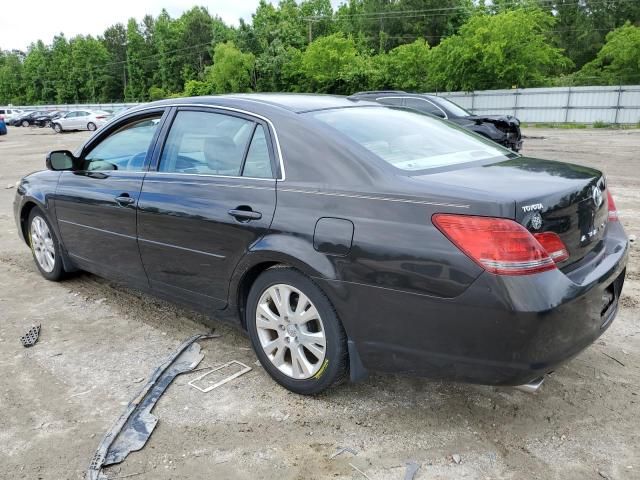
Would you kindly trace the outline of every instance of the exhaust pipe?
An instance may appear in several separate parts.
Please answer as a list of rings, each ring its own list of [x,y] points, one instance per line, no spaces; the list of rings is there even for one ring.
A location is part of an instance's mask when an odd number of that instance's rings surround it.
[[[532,394],[537,392],[540,388],[544,382],[544,377],[540,377],[526,384],[517,386],[515,388],[526,393],[530,393]]]

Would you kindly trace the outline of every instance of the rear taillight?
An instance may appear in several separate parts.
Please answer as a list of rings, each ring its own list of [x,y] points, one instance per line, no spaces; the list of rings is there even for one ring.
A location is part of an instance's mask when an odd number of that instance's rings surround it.
[[[563,262],[569,258],[569,254],[564,243],[556,233],[552,232],[545,232],[541,233],[535,233],[533,236],[544,249],[552,260],[556,263]]]
[[[619,219],[618,214],[615,203],[610,190],[608,189],[607,189],[608,211],[608,220],[611,221],[618,221]]]
[[[468,256],[486,270],[492,273],[502,275],[525,275],[556,269],[556,263],[568,258],[568,253],[564,245],[558,236],[554,234],[549,235],[541,234],[542,243],[534,237],[528,230],[518,223],[510,219],[446,214],[435,214],[432,218],[434,225],[451,241]],[[556,260],[550,254],[556,255]],[[548,251],[542,242],[548,247]]]

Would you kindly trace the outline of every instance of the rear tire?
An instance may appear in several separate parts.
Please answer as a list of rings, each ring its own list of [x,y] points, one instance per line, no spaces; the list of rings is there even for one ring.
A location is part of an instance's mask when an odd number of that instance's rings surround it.
[[[256,279],[249,293],[246,311],[246,325],[255,352],[263,367],[275,381],[292,392],[305,395],[316,394],[347,378],[348,362],[346,335],[334,309],[327,297],[313,281],[297,270],[289,267],[276,267],[267,270]]]
[[[87,125],[87,129],[90,131],[95,131],[97,129],[96,124],[92,123],[94,122],[89,122]]]
[[[29,214],[27,226],[27,234],[36,266],[44,278],[53,281],[58,281],[62,279],[65,273],[61,256],[61,252],[59,243],[54,231],[46,217],[40,208],[34,207]]]

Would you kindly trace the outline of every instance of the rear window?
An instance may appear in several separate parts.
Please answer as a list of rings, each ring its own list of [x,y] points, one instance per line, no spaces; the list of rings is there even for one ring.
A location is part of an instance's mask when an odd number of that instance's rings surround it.
[[[349,108],[315,111],[308,114],[346,136],[383,160],[397,168],[408,171],[422,170],[503,157],[504,159],[512,157],[512,152],[447,122],[413,111],[392,108],[376,107]]]

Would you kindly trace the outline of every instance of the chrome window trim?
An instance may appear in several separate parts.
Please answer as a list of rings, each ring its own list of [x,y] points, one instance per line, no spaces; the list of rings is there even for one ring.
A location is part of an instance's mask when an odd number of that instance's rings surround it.
[[[230,178],[252,179],[259,180],[270,180],[283,181],[286,179],[284,163],[281,148],[277,131],[272,121],[266,117],[256,113],[237,108],[211,104],[189,103],[173,103],[169,104],[155,105],[134,110],[128,113],[134,114],[148,110],[161,108],[180,107],[194,107],[216,109],[229,111],[239,113],[262,120],[268,124],[272,132],[275,141],[278,160],[280,167],[280,178],[270,178],[266,179],[257,177],[239,177],[208,174],[199,174],[181,173],[181,175],[191,175]],[[176,174],[169,172],[152,172],[162,174]]]
[[[444,116],[444,119],[448,119],[448,116],[444,110],[440,107],[434,103],[427,99],[421,97],[405,96],[387,96],[383,97],[377,97],[376,100],[386,99],[390,98],[391,99],[413,99],[420,100],[429,103],[442,112]],[[408,107],[406,108],[410,108],[412,107]]]
[[[242,179],[264,181],[282,181],[278,178],[269,178],[257,177],[243,176],[221,175],[217,174],[195,173],[173,172],[167,172],[151,171],[151,170],[146,173],[151,174],[177,176],[204,177],[224,178],[231,179]]]

